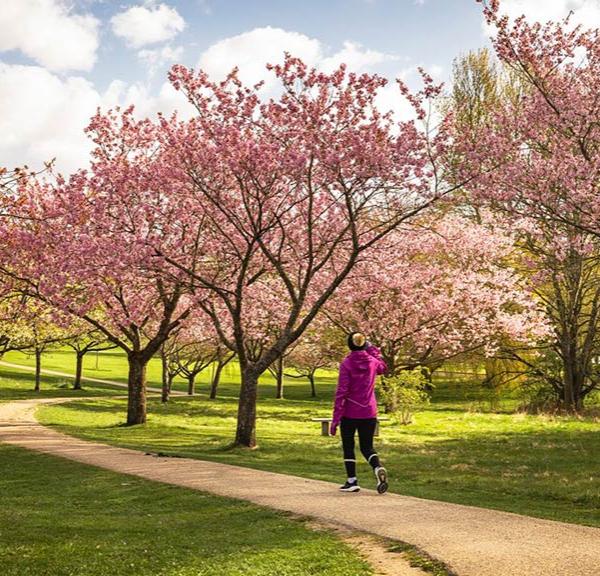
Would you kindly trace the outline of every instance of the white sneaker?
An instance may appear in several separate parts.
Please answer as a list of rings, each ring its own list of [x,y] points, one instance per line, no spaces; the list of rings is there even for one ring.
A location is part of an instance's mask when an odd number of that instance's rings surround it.
[[[339,488],[340,491],[345,492],[356,492],[360,491],[360,488],[356,479],[355,481],[351,482],[346,481],[344,485]]]
[[[381,494],[385,493],[388,489],[388,483],[387,470],[382,466],[378,466],[380,467],[375,468],[374,473],[377,480],[377,493]]]

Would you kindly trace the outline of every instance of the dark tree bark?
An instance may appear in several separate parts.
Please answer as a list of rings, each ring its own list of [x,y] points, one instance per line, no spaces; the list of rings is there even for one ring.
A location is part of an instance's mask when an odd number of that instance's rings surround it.
[[[188,383],[187,390],[187,394],[191,396],[196,393],[196,377],[212,363],[212,359],[208,361],[201,360],[199,359],[191,363],[189,363],[181,359],[177,359],[177,363],[178,369],[177,373],[185,377]],[[171,372],[171,378],[176,374]]]
[[[238,406],[237,425],[235,441],[235,445],[251,448],[256,448],[256,407],[259,372],[255,366],[247,366],[242,368],[240,393]]]
[[[96,352],[96,369],[98,369],[98,352],[116,348],[116,345],[112,343],[108,344],[103,336],[93,336],[91,330],[90,333],[77,336],[64,342],[68,346],[73,349],[76,355],[76,366],[75,377],[73,385],[74,390],[82,390],[83,361],[85,356],[90,352]]]
[[[311,390],[311,398],[317,398],[316,385],[316,373],[319,369],[327,367],[327,364],[320,364],[322,365],[302,366],[295,366],[296,374],[292,373],[284,373],[286,377],[295,378],[307,378],[309,382]]]
[[[161,349],[161,355],[162,377],[161,400],[162,403],[165,403],[169,401],[171,384],[170,379],[170,374],[168,368],[168,361],[167,356],[163,349]]]
[[[188,385],[187,394],[190,395],[194,395],[195,393],[195,382],[196,374],[197,373],[193,372],[187,375]]]
[[[128,355],[129,366],[128,383],[128,398],[127,425],[134,425],[146,423],[146,370],[148,359],[136,352],[130,352]]]
[[[313,372],[309,372],[308,377],[310,382],[311,390],[311,396],[312,398],[316,398],[317,396],[315,382],[315,373]]]
[[[76,367],[75,378],[73,386],[73,390],[82,390],[82,380],[83,362],[85,351],[78,351],[76,354]]]
[[[224,367],[224,363],[219,361],[216,368],[211,384],[209,399],[213,400],[216,399],[217,392],[220,380],[221,373]]]
[[[82,317],[97,329],[114,345],[124,350],[127,354],[129,366],[128,377],[128,403],[126,425],[142,424],[146,422],[146,370],[149,360],[157,354],[170,336],[190,314],[191,309],[187,308],[174,318],[176,308],[179,302],[182,291],[182,285],[176,286],[171,294],[165,291],[162,281],[157,280],[158,290],[161,296],[162,314],[162,319],[153,336],[144,345],[141,327],[133,325],[123,331],[127,337],[127,340],[120,338],[119,334],[112,332],[94,318],[88,315]]]
[[[216,399],[217,392],[221,377],[222,371],[227,364],[236,356],[232,353],[224,356],[219,356],[216,369],[212,379],[210,392],[209,399],[213,400]]]
[[[564,373],[563,380],[562,401],[565,409],[569,412],[579,412],[583,407],[584,395],[582,392],[585,385],[585,371],[581,369],[579,365],[582,359],[580,358],[581,352],[577,350],[576,342],[567,341],[562,345],[563,373]]]
[[[4,334],[0,334],[0,360],[4,355],[9,349],[10,343],[10,338]]]
[[[284,399],[284,375],[283,356],[280,356],[277,361],[276,372],[277,387],[276,388],[276,399]]]
[[[42,350],[39,348],[35,348],[35,381],[34,392],[40,392],[41,374],[41,360]]]

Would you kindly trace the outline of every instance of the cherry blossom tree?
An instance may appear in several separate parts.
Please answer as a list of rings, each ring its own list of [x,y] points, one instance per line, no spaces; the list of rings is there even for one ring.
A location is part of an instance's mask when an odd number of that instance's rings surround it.
[[[91,352],[97,352],[115,349],[116,345],[111,343],[107,340],[106,336],[96,329],[91,329],[88,323],[79,319],[75,319],[71,324],[67,330],[67,335],[64,344],[72,349],[75,353],[76,360],[75,377],[73,385],[74,390],[82,390],[83,362],[86,355]]]
[[[171,334],[169,338],[163,343],[160,349],[161,369],[162,376],[161,401],[164,403],[168,402],[170,398],[174,378],[179,375],[179,367],[175,361],[173,352],[177,346],[176,336],[179,330],[175,330]]]
[[[0,358],[9,351],[16,350],[23,350],[30,346],[23,331],[28,325],[20,320],[26,316],[27,310],[27,299],[24,295],[12,292],[9,289],[0,299]]]
[[[544,305],[546,316],[553,329],[553,336],[537,346],[537,354],[554,360],[546,362],[532,360],[529,347],[512,351],[533,378],[541,379],[551,386],[562,404],[569,410],[581,409],[585,396],[599,385],[594,363],[599,351],[598,313],[600,301],[598,280],[600,246],[598,240],[599,129],[597,120],[600,110],[600,59],[598,31],[573,26],[568,18],[562,22],[530,23],[521,17],[512,23],[501,12],[501,3],[483,1],[485,17],[495,30],[493,42],[501,75],[495,79],[496,89],[506,84],[506,75],[510,73],[512,88],[509,95],[497,89],[494,100],[454,97],[457,168],[480,173],[466,188],[469,203],[487,206],[510,219],[529,270],[532,290]],[[470,87],[481,76],[471,68]],[[473,89],[462,94],[478,94]],[[477,115],[468,113],[476,108]]]
[[[303,377],[308,379],[311,389],[311,397],[317,398],[316,379],[317,370],[328,368],[337,368],[346,353],[345,342],[345,334],[329,321],[324,315],[320,314],[299,340],[292,348],[287,360],[288,366],[294,369],[295,373],[286,372],[286,376],[293,377]]]
[[[285,366],[287,358],[291,352],[291,348],[288,348],[284,353],[279,356],[273,364],[268,367],[268,370],[276,381],[276,393],[275,395],[276,399],[284,399],[285,373]]]
[[[492,41],[496,56],[504,71],[509,71],[519,88],[512,98],[497,98],[492,113],[484,116],[477,133],[470,132],[472,147],[462,147],[462,152],[469,161],[465,167],[500,165],[500,170],[483,170],[478,187],[486,194],[500,200],[513,200],[513,209],[524,215],[556,220],[600,236],[600,124],[600,31],[572,25],[570,16],[560,22],[532,23],[521,17],[512,22],[502,14],[502,4],[497,0],[478,0],[483,6],[484,14],[494,33]],[[464,144],[468,133],[459,138]]]
[[[440,89],[424,74],[425,89],[413,95],[400,81],[398,98],[407,97],[415,109],[418,121],[398,122],[375,107],[374,100],[386,81],[380,76],[348,73],[343,66],[329,75],[309,68],[301,61],[288,55],[283,65],[270,67],[280,83],[280,95],[264,102],[259,98],[259,86],[245,87],[234,70],[223,83],[213,83],[206,74],[175,65],[169,76],[175,88],[183,92],[199,113],[187,122],[164,118],[162,137],[173,155],[168,164],[176,168],[181,181],[180,220],[187,233],[183,246],[158,247],[155,252],[175,270],[185,273],[194,286],[199,306],[211,317],[222,341],[238,356],[242,374],[235,444],[254,447],[258,377],[305,331],[319,311],[352,270],[362,254],[374,249],[389,233],[459,187],[444,184],[441,157],[450,142],[444,121],[433,134],[417,123],[426,117],[426,109]]]
[[[220,341],[216,343],[215,351],[216,355],[216,360],[213,364],[213,370],[211,378],[211,384],[209,396],[210,401],[216,399],[222,373],[223,369],[235,358],[235,353],[230,350]]]
[[[33,355],[35,359],[34,386],[34,391],[40,392],[41,376],[42,354],[48,350],[63,344],[69,335],[65,316],[58,314],[52,308],[32,298],[24,298],[20,313],[15,319],[9,330],[9,339],[12,343],[12,349],[17,349]]]
[[[146,365],[168,337],[189,315],[193,302],[185,295],[188,278],[176,274],[164,275],[149,245],[159,246],[173,241],[174,229],[179,233],[171,204],[177,194],[177,186],[162,158],[157,127],[149,121],[133,122],[130,110],[95,116],[88,129],[95,143],[90,171],[79,171],[66,180],[59,175],[48,178],[32,178],[20,187],[11,214],[2,224],[5,241],[0,256],[3,277],[21,290],[58,310],[84,320],[127,354],[129,367],[127,424],[138,424],[146,421]]]
[[[528,341],[531,337],[540,335],[544,320],[530,291],[523,284],[519,272],[507,264],[514,250],[512,237],[496,223],[477,223],[462,216],[448,214],[444,216],[433,216],[427,221],[421,220],[420,226],[396,230],[371,254],[356,266],[348,280],[324,308],[328,317],[345,331],[362,330],[380,347],[390,376],[422,366],[434,369],[449,358],[479,350],[491,355],[506,341]]]
[[[186,378],[188,382],[187,395],[195,395],[195,379],[204,370],[218,360],[219,352],[219,340],[212,323],[205,313],[201,312],[192,315],[184,327],[177,331],[170,340],[168,350],[168,358],[176,373]]]
[[[175,331],[163,345],[160,354],[161,358],[163,383],[162,390],[162,402],[168,402],[173,380],[177,376],[182,376],[188,379],[188,394],[193,395],[195,391],[195,379],[199,373],[212,366],[211,381],[209,395],[209,399],[215,400],[222,372],[225,367],[234,358],[235,354],[225,347],[212,328],[208,323],[204,322],[204,326],[199,326],[199,323],[192,320],[189,327],[186,323],[185,330],[181,329]]]

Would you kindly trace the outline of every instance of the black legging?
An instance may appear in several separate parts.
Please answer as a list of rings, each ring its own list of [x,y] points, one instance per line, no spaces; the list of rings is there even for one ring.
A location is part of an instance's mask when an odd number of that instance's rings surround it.
[[[360,451],[367,461],[374,469],[380,466],[379,458],[373,447],[373,440],[377,422],[377,418],[363,419],[355,419],[342,417],[340,424],[340,431],[342,440],[345,466],[348,478],[356,477],[356,470],[355,443],[354,439],[356,430],[358,431]]]

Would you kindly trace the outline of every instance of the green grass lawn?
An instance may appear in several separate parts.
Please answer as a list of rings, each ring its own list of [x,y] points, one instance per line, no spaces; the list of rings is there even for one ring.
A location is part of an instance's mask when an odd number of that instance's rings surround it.
[[[435,388],[432,399],[432,409],[454,409],[480,411],[513,411],[520,401],[514,391],[505,392],[491,404],[491,393],[471,377],[464,377],[464,371],[469,369],[458,365],[455,372],[446,368],[434,377]],[[96,353],[89,353],[84,359],[84,375],[127,383],[127,359],[120,349]],[[43,356],[42,367],[46,369],[74,373],[75,369],[75,355],[69,347],[47,352]],[[233,361],[223,371],[221,380],[220,395],[227,397],[237,397],[240,379],[239,366]],[[309,385],[306,379],[287,378],[285,394],[287,398],[302,400],[309,396]],[[329,401],[335,387],[337,376],[335,371],[319,370],[318,375],[318,391],[322,397]],[[149,386],[161,387],[161,364],[159,358],[153,358],[149,363],[147,369],[147,382]],[[13,351],[4,355],[2,359],[12,363],[30,366],[35,366],[35,356],[21,352]],[[264,398],[275,397],[274,380],[267,371],[260,379],[259,395]],[[212,378],[212,366],[198,375],[196,382],[198,392],[207,392]],[[174,381],[174,389],[187,391],[187,380],[177,376]],[[91,383],[84,382],[83,387],[90,387]],[[61,378],[62,383],[67,383],[69,379]],[[1,368],[3,374],[7,369]]]
[[[84,357],[84,376],[113,380],[118,382],[127,383],[127,360],[124,352],[117,350],[111,350],[98,353],[90,353]],[[75,355],[73,351],[67,348],[46,352],[42,358],[42,369],[46,369],[71,373],[75,373]],[[221,393],[227,396],[237,395],[239,388],[239,366],[235,363],[231,363],[223,369]],[[162,383],[161,378],[162,371],[160,358],[152,358],[147,367],[147,386],[161,387]],[[35,366],[35,356],[17,351],[12,351],[5,354],[2,359],[8,362],[29,366]],[[290,379],[292,385],[287,389],[291,397],[305,397],[309,391],[309,384],[304,379],[300,380]],[[208,390],[212,377],[212,366],[200,373],[196,380],[198,390]],[[261,393],[274,395],[274,380],[268,372],[261,377]],[[321,372],[321,380],[329,390],[335,383],[335,373]],[[174,380],[174,388],[180,390],[187,390],[187,380],[177,376]],[[82,386],[87,387],[92,384],[84,381]],[[6,368],[0,367],[0,373],[4,373]]]
[[[97,353],[88,353],[84,358],[84,368],[83,375],[103,379],[113,380],[127,384],[127,361],[124,352],[116,349]],[[70,348],[66,347],[58,350],[54,350],[44,353],[42,357],[42,369],[55,370],[75,374],[75,354]],[[17,351],[12,351],[5,354],[2,359],[8,362],[30,366],[35,366],[35,359],[33,355]],[[155,358],[150,361],[147,373],[149,385],[161,387],[161,364],[159,358]],[[177,383],[183,385],[183,380],[177,378]],[[84,381],[83,387],[90,385]]]
[[[533,416],[510,412],[519,401],[513,393],[504,394],[498,401],[499,412],[490,411],[489,392],[470,380],[447,374],[437,378],[431,406],[417,416],[414,424],[404,427],[384,423],[377,447],[392,477],[391,490],[405,494],[499,509],[571,522],[600,526],[600,428],[598,420],[566,417]],[[218,401],[208,401],[207,394],[210,370],[198,377],[199,396],[192,398],[173,398],[167,406],[154,399],[149,401],[148,423],[144,426],[122,428],[125,412],[125,400],[91,399],[60,406],[44,406],[38,413],[42,421],[77,436],[137,448],[212,460],[340,482],[344,477],[339,439],[319,436],[319,425],[309,418],[330,415],[335,373],[321,373],[318,383],[319,399],[309,398],[309,385],[303,380],[287,379],[286,400],[276,400],[273,380],[269,375],[262,377],[259,389],[258,451],[228,449],[235,430],[239,376],[237,365],[233,364],[224,372]],[[104,377],[116,379],[125,372],[124,356],[117,352],[99,356],[99,367]],[[362,461],[359,465],[360,479],[365,487],[373,484],[368,467]],[[44,361],[48,367],[69,370],[57,364],[67,356],[60,351]],[[149,381],[159,384],[160,364],[156,361],[149,371]]]
[[[152,482],[0,444],[0,573],[4,576],[302,576],[308,575],[357,576],[372,574],[372,570],[354,551],[327,532],[309,530],[302,523],[275,512],[246,503],[207,495],[195,491]]]
[[[417,415],[415,423],[409,426],[384,425],[377,446],[391,477],[391,490],[398,493],[499,509],[565,521],[600,526],[600,430],[597,422],[567,418],[469,412],[456,410],[429,410]],[[231,397],[211,402],[203,398],[178,398],[167,405],[151,399],[147,425],[134,427],[122,427],[125,402],[111,399],[92,399],[60,406],[41,407],[38,413],[41,421],[76,436],[134,448],[207,459],[326,480],[342,481],[343,471],[339,438],[320,437],[318,424],[309,421],[310,417],[326,413],[329,401],[261,399],[259,409],[258,436],[260,447],[254,451],[227,448],[235,432],[236,401]],[[360,462],[359,477],[365,487],[373,483],[367,464]]]
[[[43,375],[41,381],[40,392],[33,392],[34,378],[33,373],[16,369],[0,366],[0,402],[20,399],[33,398],[72,397],[76,398],[94,396],[101,396],[126,393],[127,391],[116,387],[90,383],[81,391],[72,390],[72,382],[68,378],[53,376]]]

